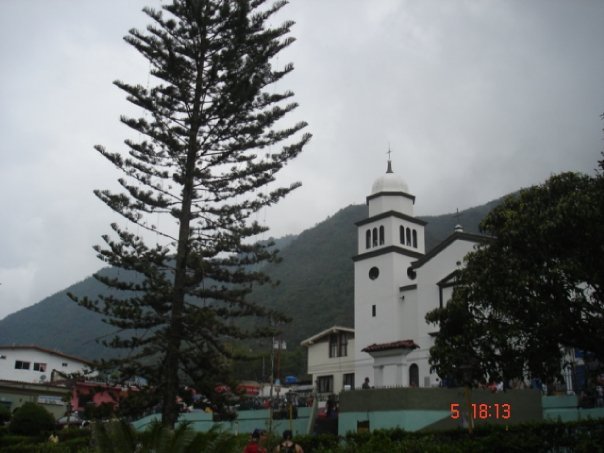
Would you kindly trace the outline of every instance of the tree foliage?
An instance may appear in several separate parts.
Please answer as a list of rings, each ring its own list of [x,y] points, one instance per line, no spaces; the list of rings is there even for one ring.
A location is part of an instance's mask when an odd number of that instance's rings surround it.
[[[36,436],[52,430],[55,426],[55,422],[54,418],[50,412],[40,405],[30,402],[26,402],[15,411],[10,421],[9,428],[10,433],[31,436]]]
[[[203,389],[210,389],[228,369],[228,340],[265,336],[273,331],[265,321],[283,319],[281,315],[246,300],[254,285],[270,283],[254,264],[278,259],[269,244],[254,241],[268,228],[253,219],[256,212],[277,202],[300,184],[277,188],[274,183],[276,173],[302,150],[311,135],[300,133],[307,123],[286,124],[284,116],[296,108],[292,91],[279,92],[273,85],[294,69],[291,63],[276,69],[270,64],[274,56],[294,41],[288,35],[293,21],[275,27],[269,23],[286,2],[280,1],[268,6],[264,0],[174,0],[159,11],[145,7],[144,11],[153,21],[144,32],[134,29],[124,39],[149,61],[154,84],[147,87],[116,81],[115,85],[125,92],[129,101],[143,110],[142,118],[121,117],[121,121],[139,136],[125,140],[129,153],[111,152],[99,145],[94,148],[124,175],[118,180],[124,191],[97,190],[94,195],[138,228],[136,235],[120,225],[112,224],[113,235],[103,235],[104,245],[95,247],[99,257],[108,264],[123,270],[128,279],[97,274],[96,278],[113,290],[110,295],[100,295],[97,300],[70,295],[80,305],[103,314],[106,322],[119,329],[119,334],[104,344],[127,351],[120,360],[102,364],[119,367],[122,376],[143,375],[162,396],[162,422],[172,427],[177,417],[176,393],[183,378]],[[244,317],[261,319],[246,326],[232,320]]]
[[[171,453],[224,452],[241,451],[241,439],[234,435],[213,428],[208,432],[197,432],[187,423],[179,423],[175,429],[171,429],[159,423],[152,422],[143,432],[137,432],[130,424],[123,420],[115,420],[103,423],[97,422],[92,425],[92,434],[94,450],[100,453],[129,453],[134,452]]]
[[[443,308],[434,310],[427,315],[427,321],[440,324],[440,330],[431,353],[431,365],[442,377],[449,377],[459,382],[536,377],[548,382],[560,374],[566,348],[575,348],[592,352],[600,361],[604,359],[604,261],[604,165],[601,161],[595,177],[570,172],[552,176],[544,184],[529,188],[509,197],[482,221],[481,230],[494,239],[480,246],[466,257],[466,266],[458,275],[457,286],[449,303]]]

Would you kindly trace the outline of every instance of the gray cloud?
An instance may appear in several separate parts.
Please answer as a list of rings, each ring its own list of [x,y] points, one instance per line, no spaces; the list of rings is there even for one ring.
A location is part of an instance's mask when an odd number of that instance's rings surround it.
[[[541,182],[553,173],[569,170],[592,173],[603,147],[601,114],[604,110],[604,2],[584,0],[576,2],[539,0],[426,2],[413,0],[293,0],[280,17],[295,19],[295,42],[275,63],[295,62],[296,70],[282,85],[295,91],[300,106],[290,120],[306,119],[314,136],[306,151],[282,171],[280,183],[301,180],[304,185],[279,205],[257,215],[271,226],[273,236],[300,232],[350,203],[362,203],[376,177],[384,172],[388,143],[392,148],[395,171],[405,178],[416,197],[417,214],[439,214],[480,204],[522,187]],[[91,149],[96,142],[117,150],[129,131],[118,123],[119,114],[135,112],[111,83],[115,78],[146,84],[148,65],[121,39],[130,27],[143,27],[147,20],[140,10],[147,1],[7,1],[0,2],[0,100],[0,201],[4,208],[0,231],[0,318],[85,277],[100,266],[91,249],[115,216],[91,195],[94,188],[114,187],[116,172]]]

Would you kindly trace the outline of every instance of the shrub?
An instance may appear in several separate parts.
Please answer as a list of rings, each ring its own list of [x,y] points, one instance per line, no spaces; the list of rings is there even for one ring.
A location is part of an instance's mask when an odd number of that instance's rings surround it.
[[[27,402],[16,410],[10,422],[9,431],[14,434],[19,434],[29,436],[36,436],[48,431],[52,431],[55,425],[54,417],[43,407],[31,402]]]
[[[57,432],[61,443],[69,440],[76,439],[82,439],[90,440],[91,436],[91,431],[89,428],[69,427],[68,428],[64,428]]]
[[[85,405],[83,418],[87,420],[97,420],[110,419],[114,414],[114,405],[111,403],[101,403],[100,405],[96,405],[93,403],[89,403]]]
[[[323,450],[328,451],[338,451],[339,438],[336,435],[324,433],[326,434],[308,435],[300,435],[296,436],[294,440],[301,445],[305,452],[308,451],[319,451]]]
[[[11,416],[10,409],[6,406],[4,404],[0,404],[0,426],[4,423],[8,422],[10,420]]]
[[[119,417],[125,417],[129,419],[134,419],[139,418],[148,413],[152,413],[154,407],[158,404],[158,400],[155,395],[144,391],[139,391],[137,392],[130,392],[125,398],[121,399],[119,405],[116,409],[116,415]]]
[[[31,438],[27,436],[21,435],[17,435],[8,434],[0,436],[0,451],[4,452],[9,447],[22,444],[27,444],[31,442]]]

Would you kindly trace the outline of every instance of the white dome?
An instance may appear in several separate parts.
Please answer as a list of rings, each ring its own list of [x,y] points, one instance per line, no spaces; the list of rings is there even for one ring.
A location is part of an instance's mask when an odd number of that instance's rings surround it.
[[[399,176],[391,172],[383,175],[376,179],[372,186],[372,190],[371,193],[374,194],[381,192],[401,192],[408,193],[408,187],[404,180]]]

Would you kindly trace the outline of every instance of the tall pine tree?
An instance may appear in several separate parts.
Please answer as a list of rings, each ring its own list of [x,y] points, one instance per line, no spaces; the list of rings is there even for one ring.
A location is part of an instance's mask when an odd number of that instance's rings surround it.
[[[153,235],[133,234],[123,226],[112,224],[113,235],[103,235],[104,245],[95,247],[99,257],[109,265],[128,271],[117,277],[94,276],[112,290],[96,300],[70,295],[80,305],[103,314],[105,321],[117,328],[119,333],[105,345],[129,351],[105,366],[118,366],[123,376],[143,375],[162,398],[162,424],[173,427],[177,417],[176,395],[183,378],[206,390],[218,381],[231,354],[227,341],[265,336],[271,332],[270,322],[280,316],[246,300],[254,284],[267,284],[269,280],[253,265],[278,258],[268,245],[253,241],[268,228],[253,220],[256,212],[277,202],[300,184],[274,188],[275,174],[291,159],[296,158],[310,138],[303,121],[286,128],[281,120],[298,105],[292,101],[293,92],[275,90],[274,84],[294,69],[291,63],[276,69],[271,64],[273,57],[294,41],[288,35],[293,22],[271,27],[269,20],[287,3],[283,0],[269,5],[264,0],[174,0],[160,10],[143,9],[153,22],[144,32],[134,29],[124,38],[150,62],[153,85],[146,87],[115,81],[115,85],[127,93],[127,100],[144,110],[141,118],[122,117],[120,121],[138,133],[139,140],[125,140],[129,153],[111,152],[99,145],[94,148],[124,174],[118,181],[124,189],[120,194],[98,189],[94,194],[141,231],[148,230]],[[257,319],[246,324],[233,321],[246,316]]]

